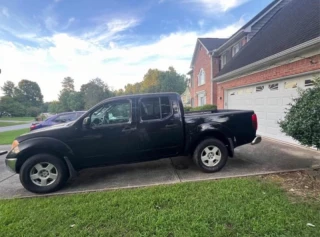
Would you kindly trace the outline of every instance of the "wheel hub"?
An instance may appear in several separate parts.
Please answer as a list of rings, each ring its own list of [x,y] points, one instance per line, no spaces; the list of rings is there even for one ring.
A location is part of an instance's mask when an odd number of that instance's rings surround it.
[[[43,170],[39,171],[39,176],[43,178],[47,178],[49,176],[49,172],[46,170]]]

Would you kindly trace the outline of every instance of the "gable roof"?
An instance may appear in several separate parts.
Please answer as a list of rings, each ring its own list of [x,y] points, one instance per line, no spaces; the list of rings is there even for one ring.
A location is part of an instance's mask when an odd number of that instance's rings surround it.
[[[202,44],[208,51],[211,51],[218,48],[229,39],[223,38],[198,38],[198,39]]]
[[[243,47],[237,55],[228,62],[218,74],[217,77],[253,63],[303,43],[316,38],[320,36],[320,0],[292,0],[275,14],[265,26]]]
[[[199,44],[200,43],[206,49],[208,53],[219,47],[229,39],[219,38],[198,38],[195,47],[190,67],[192,68],[193,64],[194,64],[195,56],[196,55]]]

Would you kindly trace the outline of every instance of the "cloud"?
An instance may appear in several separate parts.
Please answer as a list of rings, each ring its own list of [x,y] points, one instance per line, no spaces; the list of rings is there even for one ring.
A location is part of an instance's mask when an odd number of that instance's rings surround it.
[[[0,9],[0,15],[2,15],[8,18],[10,17],[10,15],[8,9],[9,8],[3,7],[1,8]]]
[[[246,2],[251,1],[249,0],[183,0],[185,4],[186,3],[191,3],[199,5],[199,9],[203,10],[208,13],[222,12],[226,12],[243,4]]]
[[[100,19],[101,22],[94,30],[86,32],[83,36],[85,38],[93,42],[100,42],[108,40],[111,40],[118,37],[118,33],[123,32],[138,25],[140,22],[140,20],[136,18],[127,18],[129,19],[123,18],[125,19],[113,19],[108,21],[106,20]]]
[[[91,79],[98,77],[102,78],[108,85],[115,89],[123,88],[128,83],[134,83],[142,80],[143,76],[149,68],[157,68],[161,70],[165,70],[170,66],[174,66],[179,73],[187,73],[197,37],[228,37],[234,33],[244,21],[241,19],[233,24],[220,28],[213,28],[200,35],[195,31],[182,31],[161,36],[157,41],[150,43],[131,45],[121,45],[119,41],[111,40],[111,38],[116,38],[121,33],[138,23],[136,20],[130,19],[125,20],[115,19],[104,24],[103,29],[108,29],[111,33],[106,34],[102,29],[97,29],[91,32],[91,35],[83,36],[75,36],[65,33],[55,33],[51,37],[41,38],[36,38],[36,40],[49,42],[45,48],[25,46],[10,42],[0,40],[0,52],[4,55],[10,55],[10,57],[0,57],[0,63],[2,71],[0,75],[0,86],[7,80],[11,80],[16,83],[23,79],[28,79],[38,82],[43,92],[45,101],[50,101],[56,99],[61,88],[61,82],[64,77],[69,76],[75,79],[76,88],[79,89],[82,84],[86,83]],[[37,37],[33,35],[29,35],[30,38]],[[108,43],[104,44],[106,38]]]

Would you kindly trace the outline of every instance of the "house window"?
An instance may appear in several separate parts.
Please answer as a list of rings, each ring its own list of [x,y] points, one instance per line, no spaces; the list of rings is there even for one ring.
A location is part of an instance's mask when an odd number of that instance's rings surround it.
[[[198,76],[198,86],[204,85],[205,83],[205,71],[202,69],[201,69]]]
[[[232,47],[232,57],[239,52],[240,48],[240,44],[238,43]]]
[[[221,67],[222,69],[225,65],[227,61],[227,57],[226,54],[223,54],[221,57]]]
[[[263,91],[264,87],[265,86],[257,86],[256,88],[256,92],[260,92]]]
[[[309,80],[305,80],[305,87],[315,86],[314,85],[314,80],[308,79]]]
[[[275,84],[269,84],[268,86],[271,91],[278,90],[278,83],[273,83]]]
[[[203,93],[199,93],[198,96],[198,106],[202,106],[206,104],[206,96],[205,92],[201,92]]]
[[[293,82],[285,82],[284,84],[284,88],[287,89],[297,88],[297,82],[295,81],[291,81]]]

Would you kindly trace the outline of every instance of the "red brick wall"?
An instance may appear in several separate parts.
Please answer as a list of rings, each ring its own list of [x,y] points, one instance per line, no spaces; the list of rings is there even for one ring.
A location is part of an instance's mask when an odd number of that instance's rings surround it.
[[[193,72],[193,86],[191,89],[191,96],[194,100],[194,106],[198,106],[198,98],[196,93],[200,91],[206,91],[206,103],[208,104],[212,104],[212,100],[211,85],[212,85],[211,80],[211,56],[207,54],[207,50],[206,49],[202,47],[202,49],[198,50],[194,65]],[[198,75],[202,67],[205,72],[205,84],[201,86],[198,86]]]
[[[320,55],[312,56],[314,57],[299,60],[288,64],[276,67],[266,70],[249,75],[241,77],[241,76],[234,80],[221,83],[217,85],[217,105],[219,109],[224,109],[224,90],[237,87],[266,81],[276,79],[288,76],[302,73],[315,70],[320,69]],[[313,63],[310,62],[312,59]],[[221,100],[219,99],[221,96]]]

